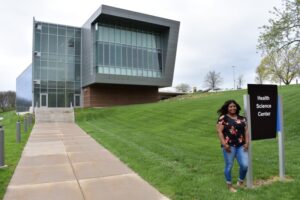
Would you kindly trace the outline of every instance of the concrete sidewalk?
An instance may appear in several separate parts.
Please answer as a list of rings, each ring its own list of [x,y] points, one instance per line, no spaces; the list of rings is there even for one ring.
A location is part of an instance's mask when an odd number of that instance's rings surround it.
[[[34,127],[30,137],[26,145],[21,158],[8,187],[3,200],[61,200],[122,200],[165,200],[169,199],[165,197],[130,169],[117,158],[100,145],[74,123],[64,123],[53,122],[49,123],[37,123]]]

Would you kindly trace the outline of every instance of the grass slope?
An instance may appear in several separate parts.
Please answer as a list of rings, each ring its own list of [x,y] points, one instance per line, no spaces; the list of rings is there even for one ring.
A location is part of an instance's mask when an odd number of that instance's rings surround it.
[[[279,88],[279,94],[283,95],[284,112],[286,156],[286,174],[295,180],[290,182],[278,182],[251,190],[244,189],[235,194],[231,194],[226,190],[223,172],[223,159],[215,128],[217,116],[216,110],[228,99],[236,99],[243,106],[242,99],[247,90],[200,94],[166,101],[159,103],[98,109],[76,109],[76,121],[82,128],[134,170],[164,194],[174,200],[221,199],[298,199],[300,195],[300,127],[299,123],[300,111],[300,86],[286,86]],[[267,179],[278,174],[278,148],[276,139],[253,142],[253,154],[254,180]],[[233,179],[237,179],[238,167],[236,163],[233,172]]]
[[[21,116],[21,143],[16,143],[16,123],[18,119],[17,114],[16,116],[15,111],[9,111],[11,112],[0,113],[0,116],[5,118],[4,119],[2,123],[4,125],[5,135],[5,164],[9,166],[8,167],[3,169],[0,169],[0,199],[2,199],[5,193],[7,187],[12,176],[17,165],[24,147],[29,136],[31,129],[32,128],[28,129],[28,133],[24,133],[23,128],[23,119]]]

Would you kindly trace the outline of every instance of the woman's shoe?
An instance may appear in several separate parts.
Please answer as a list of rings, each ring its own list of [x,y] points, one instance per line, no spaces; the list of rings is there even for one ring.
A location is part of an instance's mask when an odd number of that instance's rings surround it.
[[[231,185],[233,184],[228,184],[228,189],[229,191],[234,193],[238,191]]]
[[[237,187],[244,188],[245,186],[243,181],[237,181]]]

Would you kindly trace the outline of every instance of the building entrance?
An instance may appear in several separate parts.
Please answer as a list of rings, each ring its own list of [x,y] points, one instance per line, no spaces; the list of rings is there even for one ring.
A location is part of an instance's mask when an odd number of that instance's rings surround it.
[[[46,93],[41,93],[40,96],[40,107],[48,107],[48,94]]]
[[[75,101],[74,107],[80,107],[80,95],[79,94],[75,94],[74,97],[74,103]]]

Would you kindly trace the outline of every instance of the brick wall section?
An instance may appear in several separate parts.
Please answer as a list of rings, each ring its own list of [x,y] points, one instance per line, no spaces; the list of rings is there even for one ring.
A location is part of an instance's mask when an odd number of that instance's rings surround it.
[[[159,99],[158,90],[158,86],[147,86],[125,85],[101,84],[94,84],[83,88],[84,98],[84,107],[104,107],[118,105],[138,104],[142,103],[146,103],[157,102]]]

